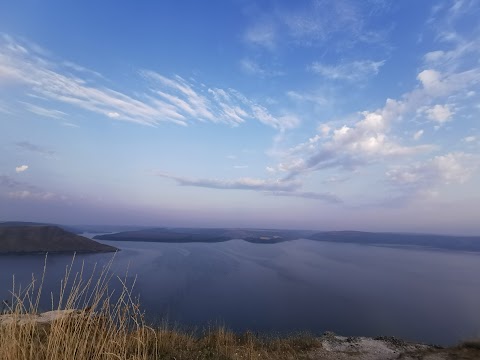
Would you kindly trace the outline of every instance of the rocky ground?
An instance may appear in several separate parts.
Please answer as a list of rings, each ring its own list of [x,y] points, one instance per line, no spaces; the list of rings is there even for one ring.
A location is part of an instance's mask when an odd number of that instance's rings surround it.
[[[309,359],[314,360],[347,360],[351,359],[362,360],[391,360],[395,359],[410,360],[448,360],[452,359],[467,360],[480,360],[480,343],[467,343],[461,346],[450,348],[443,348],[431,345],[411,343],[394,338],[388,337],[369,338],[367,337],[344,337],[336,335],[332,333],[327,333],[320,338],[321,347],[312,351],[309,355]]]

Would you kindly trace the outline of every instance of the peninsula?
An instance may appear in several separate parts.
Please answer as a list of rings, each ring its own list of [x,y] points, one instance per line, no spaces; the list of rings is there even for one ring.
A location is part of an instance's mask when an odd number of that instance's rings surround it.
[[[97,242],[79,235],[74,234],[54,225],[18,225],[0,224],[0,254],[51,253],[81,253],[112,252],[117,251],[117,248]]]

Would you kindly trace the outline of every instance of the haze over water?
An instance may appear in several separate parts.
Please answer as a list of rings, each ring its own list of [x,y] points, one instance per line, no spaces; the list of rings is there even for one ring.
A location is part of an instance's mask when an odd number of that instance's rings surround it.
[[[319,242],[299,240],[270,245],[251,244],[240,240],[214,244],[176,244],[103,241],[121,249],[114,262],[114,271],[122,276],[128,270],[130,282],[137,275],[136,289],[141,297],[141,304],[152,321],[166,318],[187,327],[202,326],[217,322],[238,331],[287,332],[307,330],[318,334],[328,330],[344,335],[381,336],[395,336],[410,340],[448,345],[480,334],[480,278],[473,275],[480,273],[480,255],[472,253],[459,253]],[[42,255],[0,256],[0,296],[7,299],[13,273],[17,283],[27,284],[33,271],[40,277],[44,261]],[[42,305],[47,311],[50,306],[50,292],[59,288],[59,280],[72,257],[68,255],[48,255],[47,280]],[[111,259],[112,254],[93,254],[89,255],[77,255],[76,265],[84,261],[89,270],[96,262],[100,265]]]

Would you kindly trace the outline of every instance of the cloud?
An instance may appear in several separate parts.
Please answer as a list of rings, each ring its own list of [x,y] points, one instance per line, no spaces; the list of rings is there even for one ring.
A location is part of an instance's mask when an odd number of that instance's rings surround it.
[[[313,172],[328,168],[338,168],[346,170],[355,170],[361,167],[395,158],[409,157],[434,150],[435,146],[427,144],[417,145],[403,145],[400,138],[392,134],[395,125],[403,121],[405,117],[411,114],[423,116],[432,121],[442,124],[451,119],[454,113],[453,105],[449,104],[444,105],[434,104],[440,100],[447,100],[460,93],[466,93],[480,83],[480,68],[477,67],[459,72],[442,72],[431,69],[422,70],[417,77],[419,85],[409,92],[403,94],[398,100],[392,99],[387,99],[383,107],[373,111],[364,111],[354,117],[357,118],[352,121],[352,116],[347,116],[343,122],[335,121],[341,125],[334,127],[331,122],[325,127],[321,128],[306,141],[290,148],[283,152],[283,157],[275,167],[276,171],[282,171],[286,173],[285,179],[292,179],[303,173]]]
[[[245,41],[251,44],[264,47],[270,49],[274,49],[276,45],[277,35],[277,31],[275,23],[272,21],[264,21],[257,23],[248,29],[247,30],[244,36]]]
[[[478,166],[478,158],[472,155],[461,152],[454,152],[437,156],[425,162],[418,162],[413,165],[392,167],[386,174],[389,183],[394,186],[405,189],[419,191],[417,190],[430,189],[435,186],[443,184],[453,184],[455,183],[462,184],[469,180],[474,171]]]
[[[67,122],[62,122],[61,125],[67,127],[76,128],[80,128],[80,126],[76,124]]]
[[[95,82],[87,77],[93,73],[78,65],[66,62],[54,62],[42,55],[36,53],[26,45],[10,37],[3,36],[0,40],[0,79],[9,79],[1,85],[19,84],[29,89],[33,96],[43,99],[75,107],[98,114],[112,120],[122,120],[155,127],[162,122],[171,122],[185,126],[191,122],[204,121],[229,124],[235,126],[247,121],[259,121],[269,126],[279,129],[284,129],[295,125],[288,119],[284,118],[285,114],[278,116],[273,115],[262,105],[233,89],[209,88],[192,80],[188,81],[177,75],[168,77],[146,69],[138,72],[148,89],[144,92],[139,92],[133,97],[108,87],[96,84],[101,74],[95,74]],[[24,102],[27,110],[38,115],[58,119],[64,118],[67,114],[63,112]],[[70,73],[73,68],[79,76]]]
[[[434,147],[430,145],[405,146],[400,144],[393,138],[389,136],[391,123],[399,117],[404,110],[404,104],[394,100],[388,99],[384,107],[372,112],[364,111],[361,115],[361,119],[352,125],[343,125],[335,129],[328,128],[328,132],[323,129],[319,129],[320,133],[312,137],[307,141],[288,150],[286,158],[277,166],[278,170],[287,172],[287,179],[293,178],[302,173],[328,168],[340,168],[351,170],[385,158],[409,156],[424,152],[431,151]]]
[[[368,28],[365,19],[373,17],[380,17],[388,9],[383,1],[365,2],[360,2],[344,0],[319,0],[306,2],[296,2],[286,6],[276,3],[270,8],[261,13],[256,12],[254,20],[245,32],[244,37],[245,41],[253,45],[263,47],[269,50],[273,50],[284,44],[293,44],[297,46],[318,46],[324,44],[329,40],[336,37],[335,46],[340,47],[350,47],[358,43],[374,43],[383,41],[384,36],[381,32]]]
[[[232,180],[216,179],[193,179],[171,175],[163,173],[158,173],[155,175],[165,178],[175,180],[179,186],[188,186],[227,190],[244,190],[259,191],[267,195],[273,196],[296,197],[318,200],[337,204],[342,202],[340,198],[331,193],[305,192],[297,190],[303,185],[297,181],[287,181],[279,179],[275,180],[266,180],[246,177]]]
[[[414,133],[413,138],[414,140],[418,140],[423,136],[424,132],[424,130],[422,129]]]
[[[157,176],[174,180],[181,186],[189,186],[216,189],[233,189],[240,190],[273,191],[293,191],[301,187],[301,183],[294,181],[270,180],[251,178],[247,177],[233,180],[213,179],[193,179],[161,173],[157,173]]]
[[[438,123],[441,124],[451,120],[451,118],[454,113],[455,112],[451,110],[449,105],[441,105],[437,104],[432,107],[425,110],[425,112],[428,118],[429,119]]]
[[[28,111],[35,114],[40,116],[45,117],[56,119],[61,119],[67,115],[66,113],[58,110],[53,109],[49,109],[39,106],[24,102],[23,103]]]
[[[52,192],[46,191],[34,185],[19,181],[9,176],[5,175],[0,175],[0,196],[7,197],[13,199],[23,200],[27,199],[38,200],[64,199],[64,196],[59,196]]]
[[[326,78],[336,80],[359,81],[371,76],[377,75],[381,67],[385,64],[385,60],[380,61],[364,60],[362,61],[355,61],[348,63],[344,63],[337,65],[328,65],[317,62],[312,63],[309,67],[311,71]]]
[[[273,196],[296,197],[314,200],[320,200],[329,203],[335,204],[339,204],[343,202],[339,197],[331,193],[306,192],[296,191],[290,192],[282,191],[284,192],[278,191],[280,192],[272,192],[267,194]]]
[[[55,198],[55,194],[50,192],[34,192],[27,190],[18,190],[20,191],[16,191],[8,192],[7,195],[9,198],[16,199],[24,200],[24,199],[45,200],[49,200]]]
[[[464,138],[463,137],[463,141],[468,142],[466,143],[470,143],[475,141],[478,139],[474,136],[468,136]]]
[[[55,151],[46,148],[35,144],[33,144],[27,141],[23,141],[19,142],[16,142],[15,145],[19,148],[23,150],[24,150],[41,154],[50,156],[55,155]]]
[[[4,175],[0,175],[0,187],[3,187],[10,188],[10,189],[19,187],[23,185],[23,183],[16,180],[9,176]]]
[[[17,173],[20,173],[25,171],[30,167],[27,165],[23,165],[16,167],[15,170]]]
[[[236,169],[244,169],[248,168],[248,165],[234,165],[233,168]]]
[[[243,72],[249,75],[253,75],[258,76],[262,78],[269,77],[273,77],[280,76],[284,75],[284,73],[280,71],[271,70],[264,68],[258,64],[258,63],[253,60],[247,58],[240,60],[240,66]]]

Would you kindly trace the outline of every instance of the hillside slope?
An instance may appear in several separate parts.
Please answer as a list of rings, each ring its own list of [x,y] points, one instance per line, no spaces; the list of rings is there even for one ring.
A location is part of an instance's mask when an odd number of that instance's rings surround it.
[[[59,252],[112,252],[118,250],[114,247],[99,243],[90,239],[71,233],[57,226],[49,225],[41,225],[39,226],[0,226],[0,254],[13,253]]]

